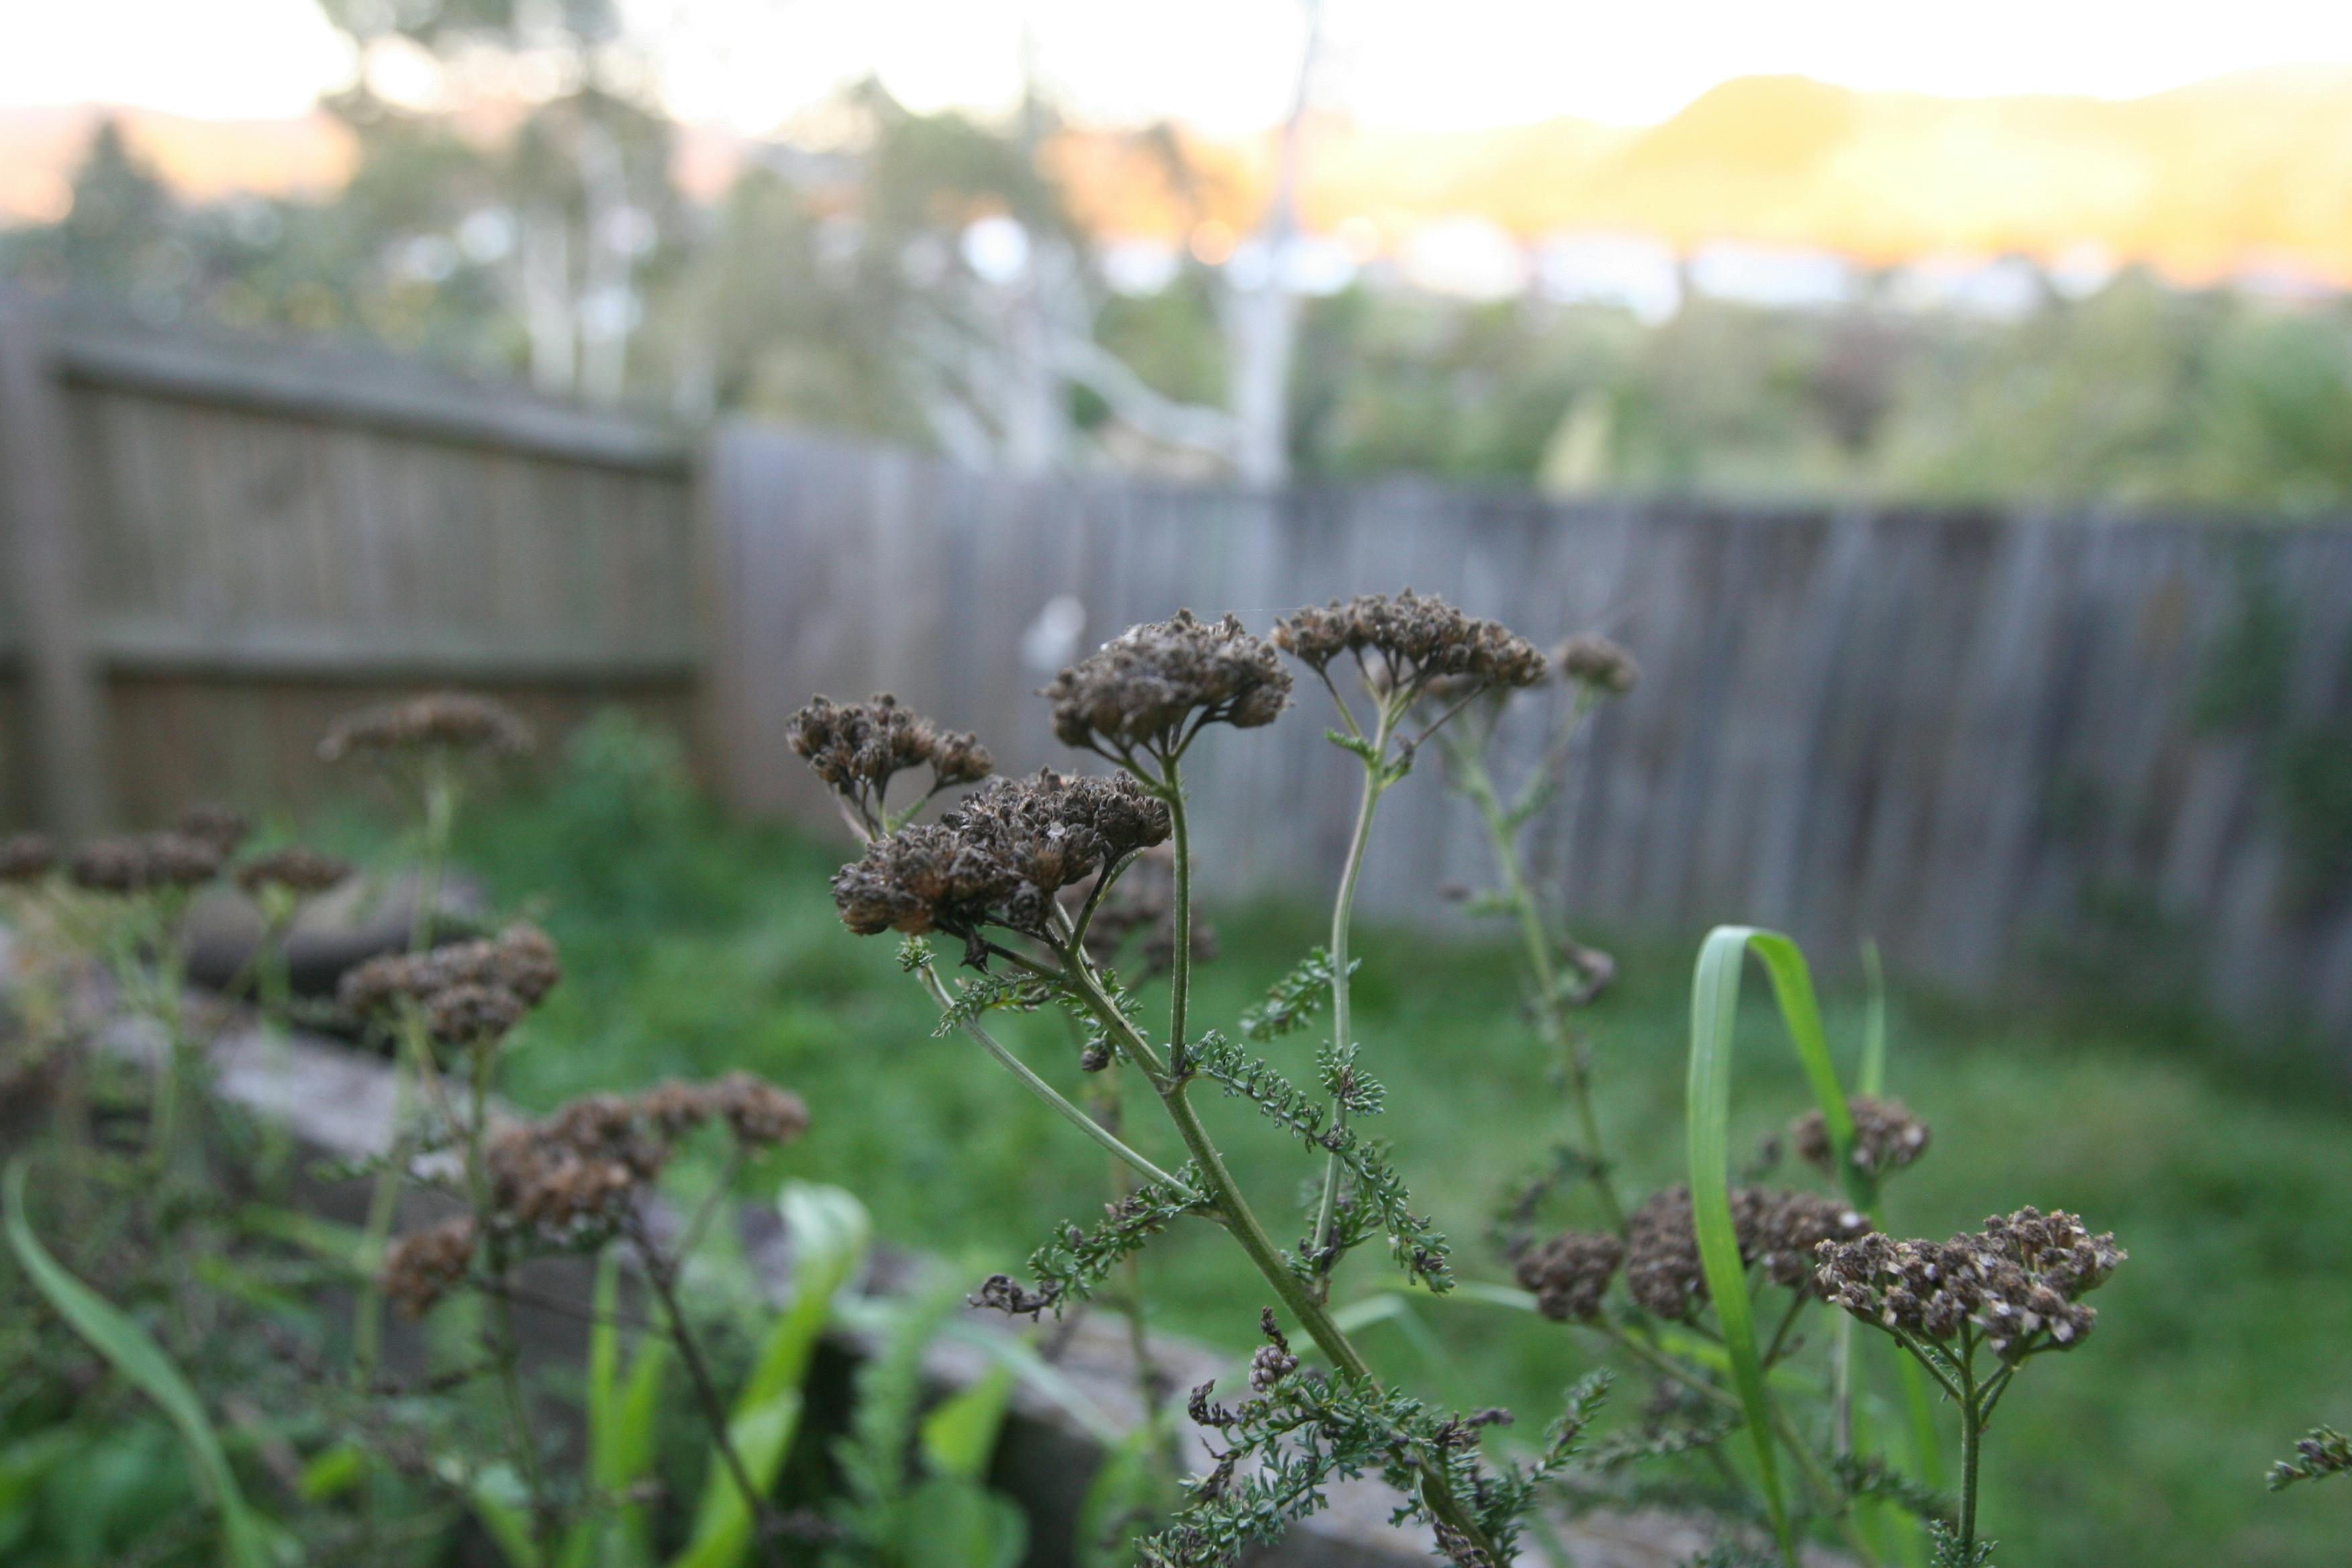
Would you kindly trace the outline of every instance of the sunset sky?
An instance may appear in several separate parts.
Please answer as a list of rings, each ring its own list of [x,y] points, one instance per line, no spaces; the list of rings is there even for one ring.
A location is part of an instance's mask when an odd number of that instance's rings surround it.
[[[2352,5],[2318,0],[2234,0],[2225,7],[2120,0],[1987,0],[1888,5],[1885,0],[1685,0],[1685,4],[1588,5],[1538,0],[1327,0],[1333,50],[1318,100],[1372,123],[1435,131],[1522,123],[1563,114],[1625,125],[1658,122],[1714,84],[1743,74],[1798,73],[1848,86],[1969,97],[2032,91],[2131,98],[2251,66],[2352,61]],[[1083,115],[1123,122],[1171,115],[1218,134],[1247,131],[1280,117],[1302,34],[1298,5],[1277,0],[624,0],[642,30],[656,38],[666,96],[679,117],[761,132],[868,70],[919,107],[999,105],[1016,90],[1024,32],[1045,79]],[[310,0],[75,0],[72,5],[17,5],[0,65],[0,107],[106,101],[219,118],[289,116],[348,78],[352,61]]]

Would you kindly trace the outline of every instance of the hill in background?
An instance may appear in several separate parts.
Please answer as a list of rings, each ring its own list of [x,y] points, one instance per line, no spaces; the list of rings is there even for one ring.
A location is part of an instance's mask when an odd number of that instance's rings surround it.
[[[1727,81],[1657,126],[1625,130],[1563,118],[1528,126],[1444,134],[1406,132],[1326,119],[1313,126],[1304,203],[1309,226],[1329,233],[1349,223],[1391,246],[1425,223],[1464,216],[1481,217],[1520,237],[1594,229],[1652,236],[1681,248],[1726,240],[1829,250],[1877,265],[1946,254],[2025,253],[2051,261],[2091,248],[2113,262],[2144,261],[2187,283],[2254,268],[2352,287],[2352,67],[2310,67],[2250,71],[2126,102],[2056,95],[1968,100],[1855,90],[1791,76]],[[1272,138],[1236,143],[1186,137],[1184,150],[1203,178],[1192,204],[1176,201],[1161,171],[1125,135],[1083,129],[1066,133],[1053,151],[1085,218],[1107,236],[1181,239],[1196,213],[1246,232],[1270,185]],[[241,189],[279,195],[333,187],[352,164],[349,135],[329,117],[216,123],[134,110],[121,111],[131,142],[185,194],[205,198]],[[53,218],[100,109],[0,110],[0,219]],[[680,179],[692,195],[713,195],[753,149],[723,132],[692,130],[680,139]]]

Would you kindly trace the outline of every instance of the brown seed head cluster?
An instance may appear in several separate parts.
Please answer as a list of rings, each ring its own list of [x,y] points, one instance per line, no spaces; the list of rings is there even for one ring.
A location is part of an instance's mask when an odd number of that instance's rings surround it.
[[[394,753],[436,747],[497,755],[522,754],[531,750],[535,741],[530,728],[508,708],[489,699],[461,692],[447,691],[424,695],[354,712],[335,721],[320,745],[320,756],[330,763],[355,756],[384,757]]]
[[[2094,1236],[2070,1213],[2023,1208],[2007,1216],[1989,1216],[1981,1232],[1956,1236],[1945,1243],[1867,1236],[1853,1241],[1823,1243],[1818,1249],[1817,1276],[1822,1295],[1857,1316],[1889,1329],[1945,1342],[1971,1327],[1998,1355],[2015,1361],[2041,1350],[2078,1344],[2095,1326],[2096,1311],[2077,1300],[2105,1281],[2128,1256],[2107,1232]]]
[[[167,831],[134,837],[112,837],[92,839],[79,847],[68,859],[68,877],[77,886],[91,891],[125,895],[172,889],[187,889],[209,881],[219,873],[225,855],[210,842]]]
[[[53,844],[45,836],[36,833],[22,833],[0,838],[0,884],[32,882],[46,878],[55,867],[58,858]]]
[[[1614,1235],[1570,1231],[1527,1250],[1518,1258],[1516,1272],[1520,1286],[1535,1295],[1542,1315],[1558,1321],[1589,1321],[1598,1316],[1604,1292],[1626,1255],[1625,1244]]]
[[[670,1157],[673,1140],[707,1123],[719,1122],[747,1150],[772,1147],[797,1139],[808,1126],[807,1110],[799,1098],[748,1073],[736,1072],[706,1084],[666,1083],[633,1100],[610,1094],[591,1096],[570,1103],[544,1121],[504,1128],[492,1138],[488,1151],[493,1204],[501,1223],[558,1243],[608,1233],[622,1221],[628,1205],[658,1177]]]
[[[1866,1236],[1873,1228],[1867,1217],[1840,1201],[1808,1192],[1740,1187],[1730,1194],[1734,1228],[1743,1264],[1760,1267],[1771,1283],[1826,1294],[1813,1277],[1816,1250],[1823,1243]],[[1708,1297],[1696,1235],[1688,1186],[1677,1185],[1654,1193],[1628,1220],[1625,1271],[1628,1289],[1637,1305],[1656,1317],[1688,1321]]]
[[[435,1038],[452,1045],[472,1047],[494,1044],[516,1027],[529,1009],[520,995],[505,985],[467,982],[450,985],[432,993],[425,1000],[426,1026]]]
[[[1122,757],[1139,750],[1162,758],[1177,754],[1202,726],[1216,721],[1244,729],[1272,723],[1289,703],[1293,679],[1266,642],[1249,634],[1234,616],[1206,623],[1183,609],[1170,620],[1134,626],[1073,667],[1066,668],[1041,694],[1052,702],[1055,734],[1065,743]]]
[[[621,1222],[626,1205],[658,1177],[669,1156],[669,1145],[646,1122],[632,1101],[614,1095],[594,1095],[572,1102],[543,1121],[508,1127],[492,1136],[488,1152],[493,1204],[501,1219],[556,1242],[610,1231]]]
[[[495,938],[445,944],[419,953],[384,955],[346,972],[338,987],[338,1002],[346,1012],[362,1019],[379,1014],[404,999],[420,1005],[436,1037],[452,1044],[478,1045],[496,1042],[553,989],[562,972],[553,942],[535,927],[517,923]]]
[[[421,1318],[466,1279],[476,1247],[476,1228],[471,1217],[459,1216],[399,1237],[386,1251],[379,1282],[386,1297],[409,1319]]]
[[[973,734],[944,731],[898,704],[896,697],[885,692],[862,704],[836,703],[820,695],[793,715],[787,727],[787,740],[795,754],[806,760],[818,776],[856,812],[869,831],[878,832],[884,827],[884,798],[891,779],[900,772],[928,766],[932,773],[931,791],[977,783],[993,771],[991,755]]]
[[[299,897],[317,896],[342,884],[354,871],[349,861],[303,846],[289,846],[257,856],[236,868],[235,879],[247,893],[257,895],[269,888],[280,888]]]
[[[1168,807],[1127,776],[1066,777],[1046,770],[1029,779],[992,779],[936,825],[910,827],[870,844],[860,859],[837,872],[832,887],[844,922],[858,935],[894,930],[912,935],[941,931],[969,938],[983,924],[998,924],[1035,935],[1046,931],[1050,904],[1057,893],[1131,853],[1166,840],[1171,827]]]
[[[1551,662],[1564,679],[1598,695],[1617,696],[1632,690],[1638,679],[1639,667],[1630,652],[1607,637],[1592,634],[1580,634],[1567,638],[1553,651]]]
[[[1449,698],[1458,701],[1482,689],[1538,685],[1549,674],[1545,657],[1533,644],[1495,621],[1470,616],[1442,599],[1408,589],[1396,595],[1366,595],[1301,609],[1276,624],[1271,636],[1277,646],[1322,674],[1343,655],[1355,657],[1376,689],[1421,695],[1441,680]]]
[[[1899,1100],[1856,1095],[1848,1101],[1855,1133],[1851,1157],[1855,1168],[1876,1176],[1908,1165],[1927,1151],[1931,1140],[1930,1127]],[[1817,1108],[1798,1119],[1790,1128],[1791,1141],[1801,1158],[1826,1171],[1832,1167],[1832,1154],[1824,1117]]]
[[[224,859],[234,854],[249,835],[250,826],[247,816],[232,808],[218,805],[198,805],[184,811],[175,824],[175,830],[183,836],[213,846]]]

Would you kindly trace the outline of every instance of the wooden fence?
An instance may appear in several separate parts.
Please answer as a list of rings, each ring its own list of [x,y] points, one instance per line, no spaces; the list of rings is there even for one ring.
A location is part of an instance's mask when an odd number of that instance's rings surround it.
[[[1784,925],[1831,961],[1874,935],[1901,967],[1980,988],[2051,952],[2135,952],[2158,981],[2196,976],[2214,1001],[2305,1016],[2352,1037],[2352,527],[2216,528],[2184,520],[1643,502],[1576,504],[1414,483],[1260,494],[1093,476],[1047,482],[975,474],[913,455],[731,426],[698,448],[636,426],[368,358],[191,340],[37,314],[0,298],[0,824],[155,822],[194,797],[302,805],[326,784],[310,750],[328,716],[369,697],[450,681],[498,691],[551,726],[621,700],[690,733],[699,765],[737,808],[832,823],[782,742],[784,719],[808,694],[891,690],[984,736],[1009,768],[1067,762],[1033,691],[1061,664],[1139,619],[1232,608],[1257,629],[1302,602],[1412,584],[1544,637],[1601,628],[1641,658],[1643,683],[1585,731],[1571,789],[1538,827],[1542,875],[1601,928],[1687,931],[1719,920]],[[1326,699],[1303,686],[1297,711],[1268,731],[1211,736],[1193,766],[1206,874],[1225,893],[1327,889],[1349,826],[1351,763],[1324,742]],[[1386,803],[1364,893],[1376,910],[1409,911],[1487,875],[1481,841],[1432,763]],[[1545,716],[1535,703],[1506,737],[1522,762]]]
[[[0,562],[14,590],[0,599],[0,821],[37,816],[66,829],[163,819],[191,798],[217,797],[250,806],[310,801],[326,784],[312,750],[329,718],[363,701],[442,682],[489,689],[549,724],[616,700],[687,724],[703,659],[690,447],[639,427],[368,356],[140,332],[0,300]]]
[[[2137,955],[2133,973],[2163,984],[2196,976],[2216,1001],[2352,1031],[2352,528],[2262,530],[2147,519],[1642,502],[1571,504],[1413,483],[1258,495],[1105,479],[1039,483],[976,475],[913,456],[739,427],[717,439],[707,468],[722,590],[718,686],[729,794],[746,809],[822,811],[783,743],[782,721],[803,695],[888,689],[982,735],[1013,768],[1066,762],[1033,693],[1063,660],[1144,618],[1232,609],[1260,631],[1283,609],[1337,595],[1414,584],[1541,637],[1602,628],[1638,654],[1642,684],[1588,729],[1571,791],[1539,831],[1542,873],[1570,906],[1606,928],[1685,931],[1727,920],[1784,926],[1832,962],[1874,936],[1898,966],[1979,989],[2042,958]],[[1353,813],[1352,763],[1324,742],[1328,699],[1303,684],[1297,711],[1267,731],[1211,735],[1194,769],[1204,874],[1226,893],[1329,887]],[[1387,911],[1428,909],[1441,889],[1484,886],[1489,868],[1472,817],[1441,789],[1435,760],[1384,805],[1363,897]],[[1522,759],[1546,721],[1529,710],[1515,732]]]

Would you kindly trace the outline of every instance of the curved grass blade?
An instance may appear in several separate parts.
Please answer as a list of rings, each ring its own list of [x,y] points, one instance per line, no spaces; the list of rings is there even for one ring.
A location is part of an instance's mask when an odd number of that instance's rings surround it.
[[[1874,1195],[1851,1159],[1854,1126],[1828,1048],[1808,967],[1798,946],[1784,935],[1754,928],[1727,926],[1710,931],[1701,947],[1694,976],[1687,1110],[1689,1175],[1696,1243],[1759,1466],[1759,1485],[1783,1559],[1795,1564],[1795,1542],[1780,1481],[1772,1405],[1757,1343],[1754,1312],[1730,1208],[1729,1119],[1736,1025],[1745,957],[1752,951],[1767,971],[1783,1023],[1823,1116],[1833,1162],[1853,1201],[1866,1208]]]
[[[24,1199],[26,1160],[23,1155],[9,1163],[3,1180],[7,1239],[26,1276],[59,1315],[121,1374],[158,1405],[176,1426],[195,1470],[210,1490],[219,1514],[223,1561],[232,1568],[273,1568],[259,1521],[243,1498],[218,1436],[198,1395],[163,1348],[138,1323],[67,1271],[44,1247],[27,1219]]]

